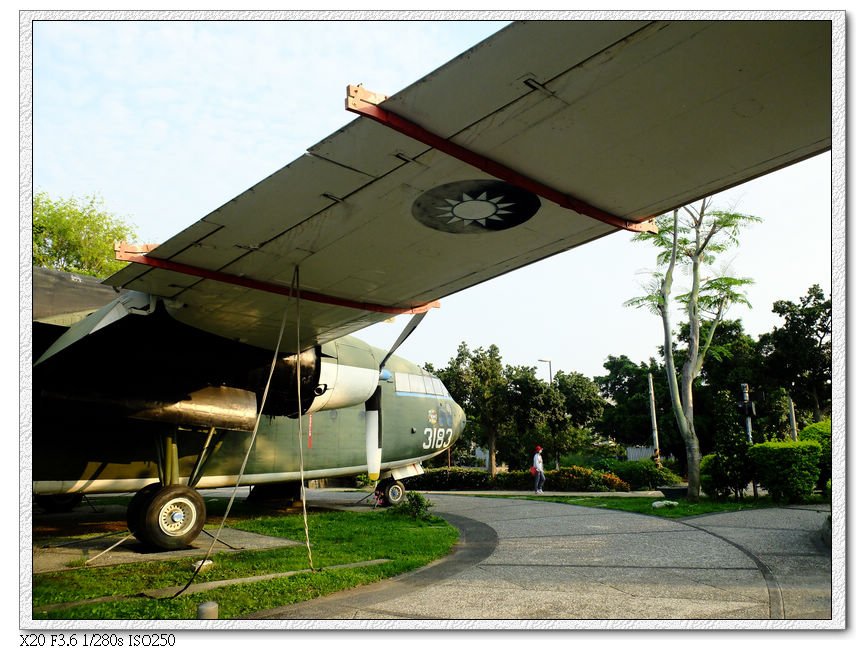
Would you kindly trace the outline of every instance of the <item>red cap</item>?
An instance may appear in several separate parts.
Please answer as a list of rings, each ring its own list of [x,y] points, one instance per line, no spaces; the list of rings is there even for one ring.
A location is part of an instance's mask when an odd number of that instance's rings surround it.
[[[542,451],[542,447],[539,445],[537,446],[536,447],[536,452],[538,452]]]

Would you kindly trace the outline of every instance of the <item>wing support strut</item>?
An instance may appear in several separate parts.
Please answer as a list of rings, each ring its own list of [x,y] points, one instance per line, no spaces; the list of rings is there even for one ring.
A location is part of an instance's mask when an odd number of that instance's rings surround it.
[[[295,290],[288,286],[248,278],[208,269],[201,268],[147,255],[156,246],[149,244],[138,246],[122,242],[115,242],[115,259],[131,262],[202,278],[285,296],[299,296],[303,300],[373,312],[397,315],[424,313],[441,305],[435,301],[412,307],[396,307],[356,301],[303,290]]]
[[[658,232],[653,218],[647,218],[639,222],[626,220],[557,190],[445,138],[431,132],[423,127],[377,105],[388,97],[371,92],[362,87],[349,85],[347,91],[346,110],[371,119],[400,133],[432,147],[498,178],[556,203],[561,206],[620,229],[635,232]]]

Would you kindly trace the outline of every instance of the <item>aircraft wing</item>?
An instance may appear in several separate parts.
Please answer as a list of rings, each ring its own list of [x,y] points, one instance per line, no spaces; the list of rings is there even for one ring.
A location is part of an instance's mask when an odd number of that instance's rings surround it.
[[[399,93],[387,98],[353,88],[347,104],[360,116],[292,162],[150,252],[127,252],[134,262],[105,282],[162,297],[174,318],[205,331],[272,349],[287,306],[291,334],[282,349],[294,350],[296,315],[291,288],[296,284],[303,296],[299,309],[301,349],[341,336],[406,310],[425,310],[430,302],[538,260],[620,230],[646,227],[646,219],[829,149],[831,140],[831,23],[827,21],[546,21],[514,23]]]

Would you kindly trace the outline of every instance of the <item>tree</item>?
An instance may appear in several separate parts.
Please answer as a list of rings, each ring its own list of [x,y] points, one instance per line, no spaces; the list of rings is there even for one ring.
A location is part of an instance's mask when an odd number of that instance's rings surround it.
[[[534,447],[540,443],[555,460],[577,447],[587,433],[579,427],[598,415],[603,402],[595,385],[578,373],[567,374],[560,372],[552,385],[537,378],[535,367],[503,365],[499,351],[495,345],[470,351],[463,341],[445,368],[434,372],[447,387],[453,398],[462,405],[466,413],[467,425],[463,439],[486,447],[490,454],[490,470],[494,475],[499,461],[514,469],[528,467]],[[557,381],[566,389],[566,393],[559,390]]]
[[[653,376],[659,443],[663,454],[672,454],[680,458],[684,455],[681,439],[676,435],[667,400],[658,397],[668,393],[665,369],[654,359],[637,364],[625,355],[615,356],[610,355],[604,363],[607,375],[594,378],[606,403],[601,418],[595,422],[594,427],[598,432],[625,445],[652,445],[652,436],[648,378],[650,372]]]
[[[567,453],[574,446],[573,429],[566,408],[565,398],[554,386],[538,379],[534,366],[508,366],[504,369],[508,384],[508,406],[511,417],[509,425],[500,439],[501,458],[511,468],[525,469],[529,466],[535,446],[539,444],[546,450],[548,458],[556,459],[556,464],[563,453]]]
[[[784,318],[784,326],[775,328],[761,339],[766,357],[766,370],[772,385],[789,390],[794,401],[802,407],[806,406],[812,413],[813,420],[818,421],[828,413],[831,400],[831,298],[827,299],[819,285],[813,285],[797,304],[784,300],[776,301],[773,305],[773,312]]]
[[[601,416],[603,412],[605,401],[601,395],[599,386],[588,378],[577,372],[565,373],[559,370],[556,374],[552,385],[562,394],[571,425],[578,428],[586,428]]]
[[[703,384],[712,388],[713,392],[725,390],[734,395],[741,394],[741,383],[755,383],[759,377],[761,361],[757,343],[751,336],[745,333],[741,320],[720,320],[715,328],[710,346],[706,346],[705,334],[709,325],[705,323],[700,327],[704,340],[700,343],[707,351],[701,373]],[[681,344],[686,345],[690,335],[690,324],[682,324],[677,338]]]
[[[82,200],[75,198],[52,200],[46,192],[37,192],[33,199],[33,246],[32,259],[33,265],[67,271],[104,278],[123,267],[127,263],[114,260],[114,241],[133,240],[137,237],[134,227],[106,211],[102,199],[95,196],[88,197]]]
[[[700,446],[694,418],[694,383],[700,372],[717,326],[731,304],[747,303],[741,290],[751,280],[722,275],[709,276],[703,266],[712,264],[718,255],[737,245],[740,231],[747,224],[760,220],[756,217],[734,212],[710,210],[710,201],[706,198],[696,207],[689,205],[657,218],[658,234],[640,233],[634,237],[639,241],[649,241],[661,250],[658,259],[659,270],[653,274],[654,281],[648,288],[647,294],[633,299],[625,303],[631,306],[650,308],[661,317],[664,337],[664,359],[675,422],[685,445],[688,479],[688,499],[698,500],[700,492]],[[673,351],[674,334],[671,312],[673,299],[683,305],[689,326],[686,356],[680,368],[676,368]],[[689,270],[691,275],[688,292],[673,297],[673,283],[678,268]],[[708,323],[707,330],[700,335],[703,321]]]
[[[497,440],[512,424],[512,411],[509,405],[508,383],[498,347],[492,344],[488,349],[479,348],[471,352],[463,341],[458,348],[457,355],[450,359],[446,368],[436,373],[448,389],[454,399],[463,406],[467,417],[466,438],[487,448],[489,452],[491,475],[496,475]]]

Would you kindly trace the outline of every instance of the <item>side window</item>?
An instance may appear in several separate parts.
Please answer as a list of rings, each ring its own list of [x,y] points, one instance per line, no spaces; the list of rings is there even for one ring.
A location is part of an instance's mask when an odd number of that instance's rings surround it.
[[[425,373],[419,375],[402,372],[395,372],[393,378],[396,392],[413,393],[431,395],[442,397],[451,398],[442,381],[435,376]]]
[[[409,377],[408,373],[400,372],[395,372],[395,391],[400,392],[410,392],[410,384]]]
[[[424,379],[421,375],[409,375],[409,386],[410,384],[409,392],[418,393],[425,393]]]

